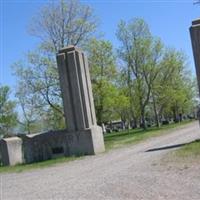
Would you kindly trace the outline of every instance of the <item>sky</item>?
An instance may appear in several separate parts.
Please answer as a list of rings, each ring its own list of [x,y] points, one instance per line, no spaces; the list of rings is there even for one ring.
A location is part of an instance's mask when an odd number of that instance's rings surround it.
[[[195,73],[189,30],[192,20],[200,17],[200,5],[194,5],[192,0],[81,0],[82,3],[89,5],[93,8],[95,14],[99,20],[99,24],[98,31],[104,33],[104,38],[112,42],[113,46],[116,48],[120,45],[116,37],[116,33],[117,25],[121,19],[128,21],[133,18],[143,18],[148,24],[153,35],[159,37],[166,46],[175,48],[184,51],[188,58],[190,64],[190,68],[193,73]],[[36,48],[39,43],[39,39],[32,36],[28,33],[28,27],[33,16],[35,16],[40,8],[48,2],[48,0],[0,0],[0,84],[10,86],[13,92],[15,90],[16,82],[16,78],[13,74],[12,65],[17,61],[24,58],[27,52]]]

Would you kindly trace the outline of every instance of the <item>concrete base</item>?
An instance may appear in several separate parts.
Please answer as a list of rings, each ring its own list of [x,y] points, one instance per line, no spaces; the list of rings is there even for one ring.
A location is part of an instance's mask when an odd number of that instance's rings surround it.
[[[83,131],[78,131],[74,133],[70,134],[73,136],[73,139],[69,141],[69,154],[72,155],[94,155],[105,151],[103,135],[102,130],[102,128],[98,126],[94,126],[89,129],[87,129]]]
[[[92,155],[106,151],[105,150],[103,136],[101,127],[97,126],[94,126],[89,129],[84,130],[71,133],[67,132],[67,130],[56,131],[52,131],[44,133],[27,135],[23,137],[23,146],[25,163],[29,163],[41,161],[50,159],[61,156],[70,156],[74,155],[78,156],[83,155]]]
[[[22,140],[19,138],[17,137],[14,137],[10,138],[5,138],[0,140],[0,147],[1,157],[3,165],[14,165],[23,163],[22,143]]]

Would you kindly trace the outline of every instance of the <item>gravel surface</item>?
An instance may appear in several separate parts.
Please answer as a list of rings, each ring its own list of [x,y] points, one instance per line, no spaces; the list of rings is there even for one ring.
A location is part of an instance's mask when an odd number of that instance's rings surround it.
[[[67,163],[43,169],[37,169],[21,173],[1,174],[1,189],[0,200],[36,200],[40,199],[49,200],[59,200],[63,199],[68,200],[72,199],[89,200],[107,200],[111,199],[132,200],[200,200],[200,165],[195,165],[185,168],[170,167],[161,163],[163,157],[170,151],[175,150],[173,148],[148,152],[145,151],[154,148],[158,148],[192,141],[200,137],[198,123],[197,122],[183,126],[184,127],[159,137],[153,138],[139,144],[115,150],[96,156],[88,156],[81,160],[77,160]]]

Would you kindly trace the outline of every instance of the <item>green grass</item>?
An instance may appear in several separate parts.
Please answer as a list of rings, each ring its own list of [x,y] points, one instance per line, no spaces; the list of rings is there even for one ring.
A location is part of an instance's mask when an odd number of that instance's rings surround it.
[[[181,158],[194,158],[199,157],[200,159],[200,140],[197,140],[195,141],[185,145],[179,149],[175,151],[175,155]]]
[[[174,129],[179,128],[180,128],[184,125],[191,122],[190,120],[188,121],[184,121],[180,123],[175,124],[175,123],[167,125],[161,126],[160,128],[154,127],[148,128],[147,130],[139,129],[135,129],[127,131],[115,133],[107,134],[104,137],[105,144],[106,148],[107,151],[112,149],[126,146],[132,144],[134,144],[149,138],[151,137],[155,137],[160,135],[168,133]]]
[[[174,166],[173,167],[183,168],[181,167],[187,168],[197,164],[199,165],[200,163],[200,140],[196,140],[183,146],[182,147],[170,152],[162,158],[162,164],[163,162],[165,166],[169,165],[170,167]]]
[[[162,126],[160,128],[154,127],[148,128],[147,130],[139,129],[135,129],[127,131],[120,132],[116,132],[104,135],[104,139],[105,143],[106,151],[108,151],[112,149],[118,148],[137,143],[145,140],[151,137],[155,137],[164,134],[168,133],[173,130],[177,128],[181,128],[184,125],[191,122],[192,121],[184,121],[184,122]],[[0,173],[17,172],[21,172],[27,170],[42,168],[43,168],[56,165],[56,164],[61,163],[72,161],[78,159],[83,158],[83,156],[81,157],[65,157],[44,161],[31,164],[22,164],[14,166],[0,166]]]
[[[0,173],[17,172],[21,172],[27,170],[42,168],[50,167],[51,166],[55,166],[57,164],[71,161],[82,158],[80,157],[63,157],[59,158],[50,160],[42,161],[43,162],[38,162],[30,164],[22,164],[14,166],[0,166]]]

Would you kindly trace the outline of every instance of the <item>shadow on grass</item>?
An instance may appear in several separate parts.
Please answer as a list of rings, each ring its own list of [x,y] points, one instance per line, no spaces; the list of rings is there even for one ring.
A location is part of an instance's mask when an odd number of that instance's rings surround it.
[[[146,151],[144,152],[151,152],[155,151],[166,150],[170,149],[177,148],[187,145],[194,144],[192,143],[200,142],[200,139],[198,139],[191,142],[185,143],[184,143],[173,145],[166,146],[157,148],[149,149]]]

